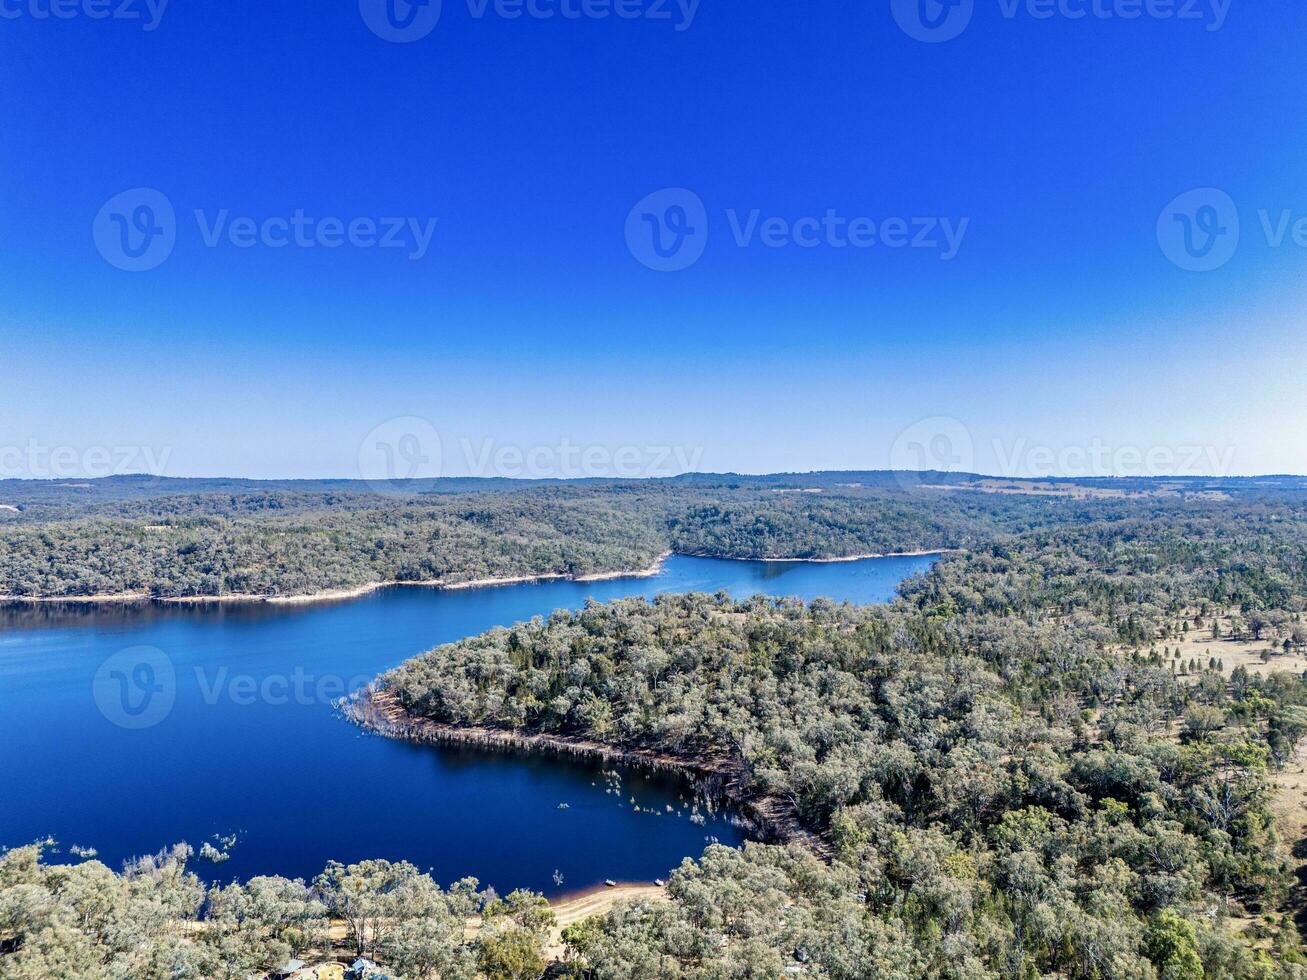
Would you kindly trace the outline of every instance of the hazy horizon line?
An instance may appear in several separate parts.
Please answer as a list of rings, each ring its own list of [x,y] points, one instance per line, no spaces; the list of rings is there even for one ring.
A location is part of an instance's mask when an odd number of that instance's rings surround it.
[[[636,476],[601,475],[578,476],[449,475],[382,479],[338,475],[303,477],[251,476],[227,474],[175,475],[140,472],[87,476],[35,477],[0,477],[0,484],[20,483],[54,485],[76,483],[99,483],[117,480],[190,481],[236,481],[250,483],[351,483],[392,486],[431,484],[445,482],[493,482],[518,484],[639,483],[670,482],[695,478],[748,479],[848,476],[930,476],[948,479],[970,478],[1027,483],[1052,482],[1109,481],[1187,482],[1204,481],[1248,481],[1286,479],[1307,480],[1307,473],[1182,474],[1153,474],[1007,475],[967,470],[878,469],[832,469],[753,471],[687,471],[675,474]]]

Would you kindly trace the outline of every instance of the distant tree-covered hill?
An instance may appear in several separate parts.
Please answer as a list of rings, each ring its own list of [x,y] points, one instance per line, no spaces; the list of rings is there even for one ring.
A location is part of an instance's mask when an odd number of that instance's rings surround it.
[[[996,533],[1066,520],[1074,505],[1063,500],[849,488],[814,494],[745,487],[683,485],[666,482],[538,487],[523,490],[393,497],[374,494],[257,489],[184,495],[138,496],[64,510],[64,505],[42,504],[0,520],[0,595],[46,597],[133,594],[161,597],[310,594],[377,583],[410,581],[455,583],[492,577],[599,574],[642,569],[666,551],[745,558],[774,557],[815,558],[964,547],[990,540]]]

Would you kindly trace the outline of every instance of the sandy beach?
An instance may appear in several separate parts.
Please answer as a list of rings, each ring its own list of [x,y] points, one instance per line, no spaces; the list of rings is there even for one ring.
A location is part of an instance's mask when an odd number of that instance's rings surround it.
[[[546,947],[546,955],[552,959],[561,959],[565,951],[562,941],[562,931],[569,926],[593,916],[606,915],[619,901],[637,901],[656,902],[669,901],[665,889],[653,884],[620,883],[615,887],[598,885],[575,894],[565,896],[550,903],[557,920],[551,931]]]

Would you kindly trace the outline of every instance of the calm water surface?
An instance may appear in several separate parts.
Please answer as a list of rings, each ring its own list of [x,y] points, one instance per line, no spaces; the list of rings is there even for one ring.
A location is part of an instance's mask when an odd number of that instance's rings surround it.
[[[411,745],[364,734],[333,711],[330,701],[431,646],[584,602],[667,592],[727,590],[739,599],[758,593],[870,603],[889,600],[900,581],[929,567],[932,558],[887,558],[840,564],[736,562],[678,556],[667,561],[658,577],[593,583],[549,582],[452,592],[421,588],[393,588],[337,605],[296,607],[241,606],[31,607],[0,609],[0,769],[4,782],[0,846],[15,846],[53,835],[61,847],[92,846],[109,866],[183,839],[194,845],[233,833],[239,840],[225,863],[195,862],[195,871],[214,881],[271,873],[310,878],[330,859],[350,861],[374,857],[410,860],[445,883],[470,874],[502,890],[526,886],[552,895],[611,879],[650,880],[700,852],[710,838],[737,845],[743,833],[723,814],[692,821],[692,794],[684,782],[622,769],[620,791],[597,764]]]

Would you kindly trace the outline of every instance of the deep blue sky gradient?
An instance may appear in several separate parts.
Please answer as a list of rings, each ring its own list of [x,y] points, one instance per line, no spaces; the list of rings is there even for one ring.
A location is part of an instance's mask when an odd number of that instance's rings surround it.
[[[23,14],[0,25],[0,445],[166,447],[169,475],[352,476],[365,434],[393,416],[427,417],[441,434],[450,475],[467,470],[457,444],[701,447],[700,469],[753,471],[872,467],[901,462],[901,433],[925,417],[956,418],[973,442],[975,467],[991,471],[1023,446],[1204,447],[1233,454],[1231,472],[1307,471],[1303,247],[1266,245],[1256,211],[1307,217],[1306,8],[1286,0],[1234,0],[1220,31],[1195,21],[1004,17],[999,0],[977,0],[972,25],[955,41],[924,45],[897,28],[888,0],[702,1],[688,30],[667,22],[474,17],[464,0],[447,0],[437,29],[414,44],[390,44],[368,32],[356,3],[171,2],[154,32],[133,21],[32,18],[29,0],[4,0]],[[415,263],[396,250],[204,247],[191,212],[287,217],[299,208],[311,215],[439,217],[430,253]],[[970,226],[955,260],[927,250],[735,247],[725,209],[782,216],[965,216]],[[664,187],[691,188],[708,206],[710,235],[702,261],[679,273],[653,273],[633,258],[622,236],[628,211],[645,195]],[[1166,203],[1194,187],[1220,187],[1238,203],[1244,235],[1234,260],[1210,274],[1181,271],[1160,250],[1154,228]],[[176,250],[157,270],[130,274],[108,265],[92,242],[91,223],[109,197],[140,185],[165,192],[180,217]]]

